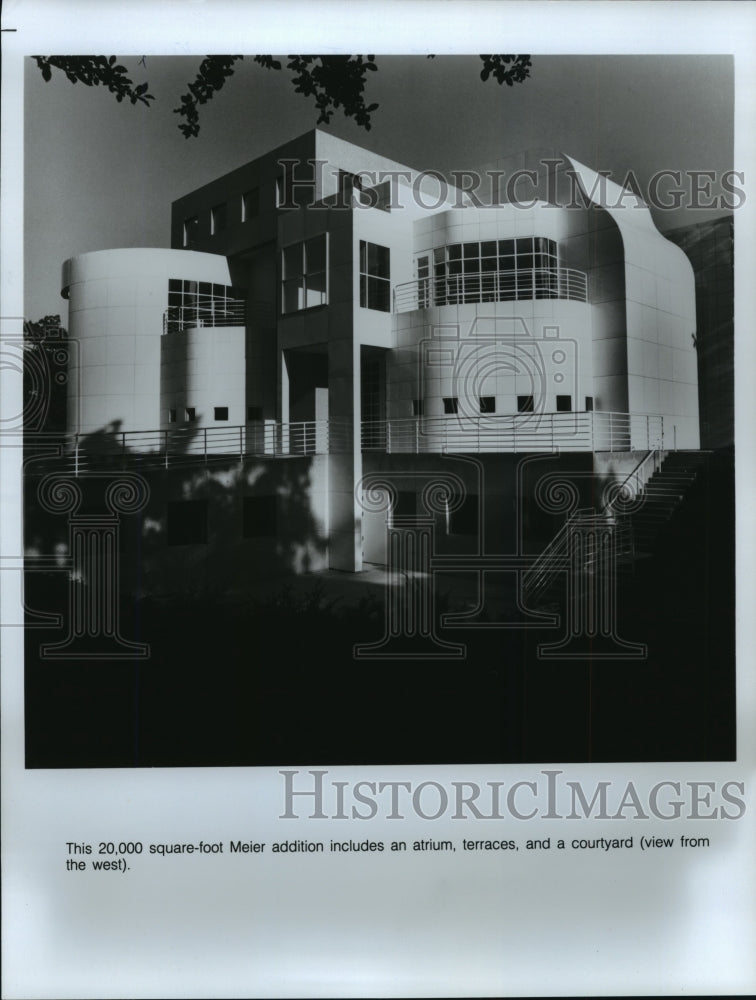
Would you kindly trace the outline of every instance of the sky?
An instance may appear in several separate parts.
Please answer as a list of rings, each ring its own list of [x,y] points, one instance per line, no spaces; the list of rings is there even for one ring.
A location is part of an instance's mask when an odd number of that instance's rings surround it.
[[[733,167],[733,62],[731,56],[560,56],[534,54],[530,79],[512,88],[481,80],[478,56],[378,56],[379,71],[369,75],[366,100],[380,104],[369,132],[337,112],[326,131],[417,169],[469,170],[525,149],[553,147],[619,180],[631,169],[643,187],[658,170],[712,170],[718,174]],[[295,93],[287,72],[268,71],[245,58],[216,99],[202,108],[200,137],[184,139],[173,111],[199,63],[199,57],[148,55],[142,67],[137,56],[120,57],[135,82],[148,81],[155,100],[150,108],[118,103],[105,89],[71,85],[59,71],[47,84],[30,58],[25,71],[25,315],[32,319],[66,311],[59,280],[62,261],[75,254],[114,247],[168,246],[171,201],[317,125],[313,100]],[[722,209],[656,212],[656,222],[662,230],[724,214]]]

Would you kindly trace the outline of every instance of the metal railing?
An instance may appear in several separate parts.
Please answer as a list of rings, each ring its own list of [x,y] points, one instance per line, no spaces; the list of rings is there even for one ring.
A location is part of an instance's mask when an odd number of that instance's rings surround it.
[[[532,412],[513,415],[490,415],[468,416],[461,413],[438,416],[362,422],[361,441],[362,450],[392,453],[472,452],[476,453],[566,451],[630,451],[662,448],[664,443],[664,418],[660,415],[640,415],[599,411],[538,413]]]
[[[656,449],[655,440],[664,440],[664,417],[600,412],[527,414],[469,417],[458,415],[361,422],[361,451],[411,454],[448,452],[469,453],[622,451]],[[290,457],[351,452],[353,445],[352,421],[344,419],[282,423],[270,420],[230,426],[204,426],[194,423],[154,430],[65,435],[65,447],[77,472],[94,458],[106,456],[164,465],[237,457]],[[653,460],[651,451],[627,479],[639,477],[643,464]]]
[[[580,566],[582,572],[587,573],[593,571],[598,555],[596,534],[608,530],[612,532],[614,558],[634,557],[634,540],[630,517],[619,515],[607,508],[598,513],[591,508],[576,510],[570,515],[552,540],[522,577],[523,594],[527,597],[548,590],[558,575],[574,570],[573,554],[570,550],[570,540],[575,531],[580,531],[586,541]]]
[[[284,424],[271,421],[251,422],[244,426],[210,427],[187,425],[174,429],[68,435],[67,440],[70,462],[75,472],[81,471],[98,459],[136,460],[143,464],[168,467],[172,465],[205,463],[216,460],[251,457],[294,457],[347,452],[351,450],[352,435],[350,423],[344,420],[327,420],[289,423]]]
[[[212,328],[217,327],[244,326],[246,321],[245,306],[245,301],[240,299],[227,299],[220,301],[209,301],[205,304],[201,303],[195,306],[175,306],[167,308],[163,315],[163,334],[181,332],[188,328],[207,327]]]
[[[394,313],[401,313],[434,306],[541,299],[563,299],[587,302],[587,276],[584,272],[571,268],[555,267],[520,270],[496,271],[423,278],[398,285],[394,290]]]
[[[635,557],[635,542],[631,518],[617,510],[621,502],[627,502],[639,495],[652,475],[661,469],[666,453],[658,449],[651,449],[637,464],[621,483],[611,499],[598,513],[593,509],[578,509],[571,514],[522,579],[523,588],[526,595],[547,589],[558,574],[570,569],[570,554],[568,550],[569,533],[577,527],[587,531],[593,527],[610,525],[613,532],[616,557]],[[589,545],[584,570],[590,570],[595,554]]]

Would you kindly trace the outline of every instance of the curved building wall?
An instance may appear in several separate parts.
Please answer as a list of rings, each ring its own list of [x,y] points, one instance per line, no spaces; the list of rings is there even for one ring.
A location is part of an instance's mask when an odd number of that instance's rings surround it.
[[[68,427],[70,431],[85,435],[97,432],[154,430],[161,425],[160,402],[161,352],[164,313],[168,305],[168,282],[172,277],[231,285],[227,261],[224,257],[190,251],[135,248],[86,253],[69,259],[63,266],[62,294],[69,299],[68,334],[78,342],[76,366],[69,373]]]
[[[575,232],[575,219],[565,211],[540,203],[529,208],[508,205],[493,209],[452,209],[416,223],[414,242],[416,260],[428,257],[432,290],[427,300],[439,304],[398,314],[395,318],[395,348],[387,362],[388,416],[391,421],[423,415],[438,429],[438,420],[452,423],[459,433],[477,434],[481,416],[492,429],[498,417],[524,413],[582,412],[593,407],[593,349],[592,310],[581,284],[587,261],[573,253],[569,264],[584,271],[573,275],[576,282],[567,292],[561,258],[562,243]],[[455,294],[449,250],[462,246],[462,294]],[[480,285],[473,272],[468,278],[464,256],[475,243],[480,243]],[[550,254],[529,259],[518,250],[532,242]],[[494,240],[499,253],[518,255],[517,265],[508,257],[484,260],[484,254],[491,253]],[[438,285],[444,254],[447,260],[445,289]],[[470,303],[469,298],[490,299]],[[535,277],[528,277],[528,264]]]
[[[662,414],[665,421],[665,447],[699,448],[695,294],[695,280],[692,266],[684,253],[657,230],[649,210],[638,198],[607,179],[601,184],[596,172],[570,159],[581,185],[595,205],[611,218],[621,236],[624,277],[625,344],[616,346],[601,359],[607,375],[612,364],[618,371],[624,363],[624,377],[627,383],[628,413]]]
[[[241,326],[230,327],[192,327],[180,332],[169,333],[162,339],[161,404],[161,427],[193,429],[214,428],[210,439],[221,445],[225,429],[239,427],[245,425],[245,328]]]

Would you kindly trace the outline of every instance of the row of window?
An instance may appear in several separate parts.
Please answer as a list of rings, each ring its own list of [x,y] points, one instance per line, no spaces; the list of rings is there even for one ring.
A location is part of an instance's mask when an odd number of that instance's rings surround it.
[[[504,301],[528,298],[549,298],[558,295],[558,255],[556,242],[542,237],[526,237],[498,240],[479,241],[440,247],[418,257],[417,272],[421,308],[432,303],[436,306],[463,302]]]
[[[534,412],[535,404],[534,395],[517,395],[517,409],[518,413]],[[479,412],[485,414],[491,414],[496,412],[496,396],[480,396],[478,398]],[[572,395],[556,395],[556,412],[572,412]],[[459,414],[459,397],[442,397],[443,406],[445,414]],[[412,402],[413,417],[424,416],[424,400],[415,398]],[[593,411],[593,397],[585,396],[585,411]]]
[[[235,205],[224,202],[211,207],[209,219],[209,231],[211,236],[219,234],[227,228],[229,220],[229,209],[242,222],[246,222],[259,215],[259,189],[255,187],[243,193]],[[183,220],[183,244],[184,248],[190,249],[198,245],[200,238],[200,216],[196,215]]]
[[[214,406],[214,421],[228,421],[229,417],[229,408],[226,406]],[[195,422],[197,418],[197,412],[196,407],[185,407],[184,412],[186,422]],[[178,412],[177,408],[168,408],[168,423],[174,423],[178,422]]]
[[[261,406],[249,405],[247,408],[247,421],[252,422],[262,421],[263,417],[263,410]],[[213,409],[213,419],[216,421],[229,421],[229,408],[226,406],[215,406]],[[195,422],[197,419],[197,411],[196,407],[184,407],[184,420],[187,422]],[[169,408],[167,412],[169,424],[178,422],[178,408]]]
[[[315,198],[315,183],[311,165],[293,161],[285,161],[276,181],[276,207],[285,209],[311,206]],[[260,211],[260,195],[258,187],[252,187],[232,202],[223,202],[211,207],[209,217],[209,232],[211,236],[221,233],[228,227],[230,218],[245,223],[258,216]],[[341,203],[347,204],[354,191],[363,205],[389,212],[391,199],[391,182],[387,181],[373,188],[364,187],[360,176],[339,170],[339,195]],[[199,244],[201,221],[199,214],[183,220],[183,246],[189,250]]]

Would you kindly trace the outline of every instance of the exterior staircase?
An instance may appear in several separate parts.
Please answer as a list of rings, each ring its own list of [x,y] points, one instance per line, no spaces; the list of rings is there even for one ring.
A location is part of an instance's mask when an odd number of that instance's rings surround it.
[[[605,560],[606,530],[610,530],[613,536],[613,567],[617,570],[633,566],[638,558],[651,555],[664,528],[669,522],[708,462],[709,452],[678,451],[661,454],[650,452],[636,470],[626,479],[626,485],[642,483],[639,488],[633,488],[635,511],[624,515],[610,504],[598,512],[593,509],[579,509],[572,514],[522,579],[523,598],[526,606],[535,607],[558,604],[566,598],[566,574],[574,569],[572,562],[579,552],[580,566],[578,574],[584,581],[595,571],[600,558]],[[650,459],[655,470],[647,481],[637,478]],[[581,587],[580,580],[573,580],[573,587]]]
[[[663,527],[669,522],[708,461],[709,452],[678,451],[668,452],[658,471],[654,472],[639,494],[643,502],[634,514],[630,515],[635,554],[652,554]]]

